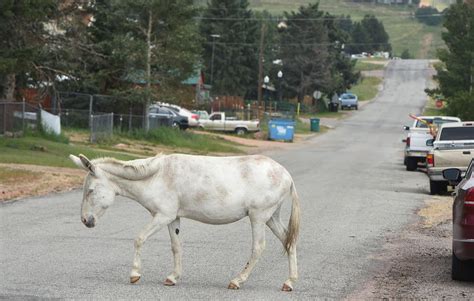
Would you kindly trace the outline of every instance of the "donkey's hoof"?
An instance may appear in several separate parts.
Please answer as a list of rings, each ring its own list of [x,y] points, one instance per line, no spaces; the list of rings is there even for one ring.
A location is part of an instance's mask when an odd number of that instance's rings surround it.
[[[168,278],[164,281],[164,285],[167,286],[175,286],[173,285],[177,284]]]
[[[240,289],[240,286],[239,285],[234,283],[235,282],[230,282],[228,286],[228,289],[236,290]]]
[[[130,283],[133,284],[134,284],[139,281],[140,277],[141,276],[131,276],[130,279]]]
[[[293,289],[291,286],[285,283],[284,282],[282,289],[282,291],[289,292],[291,292]]]

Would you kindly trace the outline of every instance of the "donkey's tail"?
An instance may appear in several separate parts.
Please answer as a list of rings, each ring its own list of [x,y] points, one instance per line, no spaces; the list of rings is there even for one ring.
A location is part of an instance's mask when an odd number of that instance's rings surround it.
[[[295,245],[299,234],[300,220],[300,210],[299,199],[293,182],[290,189],[291,190],[292,206],[291,213],[288,226],[288,230],[284,245],[287,254],[294,245]]]

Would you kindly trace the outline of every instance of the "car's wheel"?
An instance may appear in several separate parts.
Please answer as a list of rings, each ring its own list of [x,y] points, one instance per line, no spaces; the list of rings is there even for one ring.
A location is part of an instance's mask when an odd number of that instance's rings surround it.
[[[172,128],[179,128],[179,123],[175,121],[172,123]]]
[[[358,110],[358,105],[356,105],[355,108],[355,110]]]
[[[343,105],[342,107],[341,105],[340,110],[343,111],[344,109]]]
[[[451,276],[453,280],[466,281],[474,281],[474,260],[465,260],[465,261],[458,259],[454,253],[453,251],[452,258],[452,271]]]
[[[248,131],[244,128],[236,128],[235,131],[237,135],[242,136],[240,135],[245,135],[247,132]]]
[[[430,194],[432,195],[439,194],[443,194],[447,192],[447,189],[448,183],[443,181],[434,181],[430,180]]]
[[[409,171],[415,171],[417,168],[418,162],[415,158],[409,157],[407,158],[406,159],[406,170]]]

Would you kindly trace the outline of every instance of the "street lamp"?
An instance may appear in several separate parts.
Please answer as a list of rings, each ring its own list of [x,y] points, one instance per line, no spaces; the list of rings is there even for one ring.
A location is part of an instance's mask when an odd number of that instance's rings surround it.
[[[220,35],[218,34],[213,34],[209,35],[213,38],[212,47],[211,64],[211,86],[213,85],[213,81],[214,65],[215,47],[215,42],[217,38],[220,38]]]
[[[268,99],[268,85],[270,81],[270,78],[267,76],[265,76],[264,79],[264,86],[265,90],[264,101],[264,112],[266,109],[266,103]]]
[[[279,100],[281,103],[282,99],[282,81],[283,73],[280,69],[277,74],[277,76],[279,79]]]

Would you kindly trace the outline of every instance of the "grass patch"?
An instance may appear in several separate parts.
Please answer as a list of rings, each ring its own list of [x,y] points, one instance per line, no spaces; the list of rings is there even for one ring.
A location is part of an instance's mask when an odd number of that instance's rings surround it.
[[[377,77],[363,77],[357,84],[350,89],[351,92],[357,95],[359,100],[362,101],[370,100],[374,98],[377,94],[378,92],[378,87],[379,85],[382,81],[383,80]]]
[[[385,66],[384,64],[371,63],[367,61],[359,60],[357,60],[356,63],[355,67],[355,71],[367,71],[378,70],[382,70],[386,67]]]
[[[203,153],[203,154],[212,152],[229,153],[241,153],[242,151],[237,147],[239,144],[231,142],[219,137],[208,135],[201,135],[185,131],[181,131],[171,128],[163,127],[158,129],[147,132],[140,130],[134,130],[134,131],[117,134],[116,137],[120,137],[138,140],[145,140],[154,144],[168,146],[176,148],[183,148],[191,150],[198,153]]]
[[[437,108],[435,105],[435,100],[430,97],[426,104],[424,109],[422,115],[427,116],[446,116],[445,109],[443,108]]]
[[[85,146],[66,144],[60,142],[52,141],[39,137],[26,136],[21,138],[0,138],[0,163],[7,163],[30,164],[46,166],[69,167],[76,167],[68,157],[71,154],[77,154],[82,153],[91,159],[99,157],[110,156],[123,160],[129,160],[138,158],[134,156],[116,152],[105,151]]]

